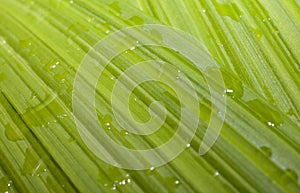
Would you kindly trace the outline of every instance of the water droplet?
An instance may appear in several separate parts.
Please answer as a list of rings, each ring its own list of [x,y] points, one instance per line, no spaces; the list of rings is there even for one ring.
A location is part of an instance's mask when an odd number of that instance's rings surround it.
[[[279,113],[272,109],[266,104],[262,102],[258,99],[254,99],[247,102],[249,109],[255,109],[255,113],[258,114],[259,117],[261,121],[265,122],[267,126],[274,127],[277,125],[283,124],[284,122],[280,114],[281,113]]]
[[[283,183],[288,184],[297,184],[298,186],[298,177],[297,173],[293,170],[289,168],[287,168],[281,178],[281,181],[282,179]]]
[[[202,9],[202,12],[205,13],[206,13],[206,9]]]
[[[32,39],[30,38],[31,39],[21,40],[19,41],[20,47],[23,49],[25,49],[31,46],[32,44]]]
[[[74,2],[74,0],[70,0],[70,4],[73,4]]]
[[[105,33],[108,34],[110,33],[110,30],[106,30]]]
[[[180,182],[181,181],[177,180],[175,182],[176,185],[180,184]]]
[[[275,124],[269,121],[268,123],[267,121],[267,125],[273,127],[275,126]]]
[[[6,40],[1,37],[0,38],[0,45],[5,45],[7,43]]]
[[[220,174],[217,170],[214,174],[215,177],[219,176]]]
[[[46,71],[52,70],[56,68],[60,63],[59,61],[55,60],[51,60],[50,62],[43,67]]]
[[[218,1],[213,1],[213,3],[215,6],[217,11],[221,16],[225,16],[229,17],[235,21],[239,21],[241,15],[243,15],[241,11],[238,6],[234,3],[226,3],[222,4],[217,2]]]
[[[151,168],[148,170],[153,171],[155,170],[155,167],[149,167]]]
[[[231,89],[226,89],[225,92],[228,93],[232,93],[235,92]]]
[[[64,83],[66,78],[67,78],[68,72],[63,72],[65,73],[57,74],[55,75],[54,78],[58,83]]]
[[[134,46],[129,48],[131,49],[130,50],[132,51],[136,48]]]
[[[188,148],[192,145],[189,144],[187,144],[186,147]]]
[[[135,25],[143,25],[144,23],[144,19],[142,17],[136,16],[134,16],[130,18],[127,20]]]
[[[111,126],[112,118],[110,115],[104,115],[100,120],[101,124],[103,128],[111,129],[110,126]]]
[[[272,152],[271,148],[270,148],[266,146],[262,146],[259,148],[260,150],[265,156],[270,157],[272,156]]]
[[[138,41],[136,41],[136,45],[137,47],[141,47],[143,45]]]
[[[94,21],[95,18],[91,17],[86,20],[89,22],[89,23],[93,21]]]
[[[128,135],[130,133],[126,130],[121,130],[121,135],[124,136]]]
[[[23,138],[21,134],[22,133],[20,133],[10,124],[9,124],[5,126],[5,135],[8,140],[12,141],[16,142],[14,141],[22,140]]]
[[[126,180],[122,180],[121,184],[124,185],[126,184]]]
[[[261,40],[261,39],[263,35],[260,29],[252,29],[251,31],[254,33],[255,37],[257,40]]]
[[[11,189],[13,185],[13,181],[6,177],[2,177],[1,179],[0,177],[0,193],[4,192],[8,192],[6,193],[10,192]]]
[[[45,165],[43,162],[33,150],[28,148],[25,153],[26,155],[22,170],[22,174],[24,175],[28,174],[32,176],[39,176],[40,174],[41,173],[47,171],[46,169],[45,171]]]
[[[109,5],[112,9],[113,10],[114,10],[116,15],[119,16],[121,15],[121,9],[119,5],[119,2],[114,2]]]
[[[56,117],[60,120],[61,120],[69,116],[66,114],[61,114]]]

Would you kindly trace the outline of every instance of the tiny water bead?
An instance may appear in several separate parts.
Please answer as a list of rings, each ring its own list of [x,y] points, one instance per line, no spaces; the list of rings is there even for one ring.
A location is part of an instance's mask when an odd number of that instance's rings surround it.
[[[41,173],[47,173],[47,169],[45,164],[44,164],[43,160],[39,158],[37,154],[35,153],[33,149],[28,148],[25,153],[25,160],[23,166],[22,171],[21,171],[23,175],[38,176],[40,176]]]
[[[206,9],[202,9],[202,13],[206,13]]]
[[[6,43],[6,39],[5,41],[4,39],[0,41],[0,45],[5,45]]]
[[[111,129],[112,117],[109,115],[104,115],[101,119],[100,117],[100,122],[103,128],[106,128],[110,130]]]
[[[142,45],[137,39],[136,44],[136,46],[139,47],[143,46]]]
[[[52,60],[46,64],[43,68],[44,70],[49,71],[56,69],[56,67],[61,63],[57,60]]]
[[[5,127],[5,135],[8,140],[15,142],[19,140],[23,140],[24,139],[20,131],[17,130],[13,125],[9,124],[8,123]]]
[[[65,113],[63,114],[61,114],[56,117],[60,120],[61,120],[68,117],[69,116]]]
[[[94,17],[90,17],[86,20],[90,23],[92,22],[96,19]]]
[[[226,89],[225,92],[228,93],[232,93],[235,92],[231,89]]]
[[[251,30],[253,34],[254,34],[256,39],[258,40],[262,40],[261,39],[263,35],[260,29],[256,28],[254,28]]]
[[[120,132],[121,136],[125,136],[129,135],[129,132],[127,130],[123,129],[121,129]]]
[[[270,148],[266,146],[263,146],[259,147],[259,149],[265,156],[270,157],[272,156],[272,152],[271,148]]]
[[[276,125],[272,122],[268,121],[267,124],[269,126],[274,127]]]
[[[19,42],[20,46],[22,49],[26,49],[30,47],[32,45],[32,41],[34,41],[30,38],[31,39],[20,40]]]
[[[290,187],[296,187],[296,185],[298,190],[300,182],[300,181],[297,174],[295,170],[288,168],[284,171],[284,174],[280,177],[282,178],[280,178],[282,182]]]
[[[213,5],[214,4],[217,11],[221,16],[226,16],[237,22],[238,22],[241,17],[243,14],[239,8],[236,4],[231,2],[232,3],[220,3],[216,1],[213,1]]]
[[[215,171],[214,176],[216,177],[220,175],[219,171]]]
[[[61,63],[57,62],[55,64],[50,66],[51,69],[55,69],[57,66],[58,65]]]
[[[13,187],[13,181],[6,177],[2,177],[1,179],[0,177],[0,193],[6,193],[11,192],[11,191]]]

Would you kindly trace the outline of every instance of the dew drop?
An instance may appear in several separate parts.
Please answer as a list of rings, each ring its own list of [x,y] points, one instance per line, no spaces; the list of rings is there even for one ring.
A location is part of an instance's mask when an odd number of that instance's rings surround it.
[[[25,40],[20,40],[19,43],[21,48],[24,49],[25,49],[31,46],[32,44],[32,39],[27,39]]]
[[[231,89],[226,89],[225,92],[228,93],[232,93],[235,92]]]
[[[186,147],[188,148],[192,145],[189,144],[187,144]]]
[[[136,45],[137,47],[141,47],[143,45],[138,41],[136,41]]]
[[[130,22],[134,24],[135,25],[143,25],[144,23],[144,19],[142,17],[136,16],[132,16],[134,17],[131,17],[127,20]]]
[[[252,29],[251,31],[254,33],[255,37],[257,40],[261,40],[261,39],[263,35],[260,29]]]
[[[0,45],[5,45],[7,43],[5,39],[1,38],[0,39]]]
[[[126,184],[126,180],[122,180],[121,184],[124,185]]]
[[[1,179],[0,177],[0,193],[4,192],[8,192],[6,193],[10,192],[11,189],[13,185],[13,181],[6,177],[2,177]]]
[[[124,136],[128,135],[130,133],[126,130],[121,130],[121,135]]]
[[[272,122],[268,121],[267,124],[268,126],[273,127],[276,125]]]
[[[217,170],[214,174],[215,177],[219,176],[220,174]]]
[[[9,124],[5,126],[5,135],[8,140],[16,142],[16,141],[21,140],[23,139],[22,135],[18,132],[17,131],[11,124]]]
[[[45,166],[43,162],[35,153],[32,149],[27,149],[25,155],[25,159],[22,170],[22,174],[24,175],[28,174],[32,176],[38,176],[43,172],[47,171],[46,169],[45,171]]]
[[[95,18],[91,17],[90,18],[89,17],[87,21],[89,22],[89,23],[95,20],[93,19]]]
[[[259,148],[262,153],[268,157],[271,157],[272,156],[272,152],[271,148],[270,148],[266,146],[262,146]]]
[[[283,183],[288,184],[297,184],[297,186],[299,182],[298,181],[298,176],[296,172],[296,171],[293,170],[289,168],[287,168],[284,173],[281,177],[281,181],[282,179]]]
[[[205,13],[206,13],[206,9],[202,9],[202,12]]]

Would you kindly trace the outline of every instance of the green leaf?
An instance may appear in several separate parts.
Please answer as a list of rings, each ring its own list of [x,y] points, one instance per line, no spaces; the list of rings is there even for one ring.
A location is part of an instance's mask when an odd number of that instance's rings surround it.
[[[177,1],[139,0],[123,1],[107,0],[35,1],[0,0],[0,155],[0,192],[178,192],[300,192],[300,120],[299,82],[300,40],[300,7],[298,1],[266,1],[262,0],[248,1],[195,1]],[[94,153],[81,138],[74,119],[84,121],[86,109],[93,108],[88,106],[86,92],[79,95],[82,107],[82,117],[74,117],[72,102],[72,94],[77,72],[86,54],[102,39],[109,36],[114,32],[127,27],[153,23],[166,25],[180,29],[190,34],[205,46],[219,66],[224,80],[227,105],[226,118],[219,138],[207,154],[200,156],[198,152],[199,146],[203,140],[214,111],[206,78],[189,60],[173,50],[151,46],[138,46],[123,53],[113,59],[107,66],[98,81],[95,92],[95,106],[99,123],[110,138],[121,145],[133,149],[149,149],[157,147],[168,141],[175,133],[181,118],[181,105],[177,94],[167,85],[153,81],[145,82],[134,89],[130,97],[129,108],[134,118],[140,122],[146,122],[150,117],[148,106],[154,101],[161,101],[167,109],[167,117],[160,130],[148,136],[138,136],[127,131],[115,118],[111,108],[112,91],[116,82],[126,70],[138,63],[149,60],[163,61],[173,65],[176,70],[168,69],[165,75],[175,80],[183,74],[192,82],[199,99],[200,112],[198,129],[193,140],[177,158],[162,166],[139,171],[118,168],[108,164],[98,157]],[[102,153],[128,163],[135,158],[121,154],[111,147],[110,151]],[[83,70],[83,79],[88,88],[93,86],[91,78],[97,68]],[[145,68],[143,72],[145,77],[157,70],[156,68]],[[153,31],[151,38],[161,41],[161,34]],[[125,75],[124,80],[127,86],[135,80]],[[118,110],[125,116],[124,107],[118,106]],[[148,162],[144,156],[138,159],[142,163]],[[189,90],[184,81],[183,88]],[[118,96],[117,100],[122,100],[123,96]],[[162,160],[165,154],[159,154]],[[85,127],[91,126],[82,122]]]

